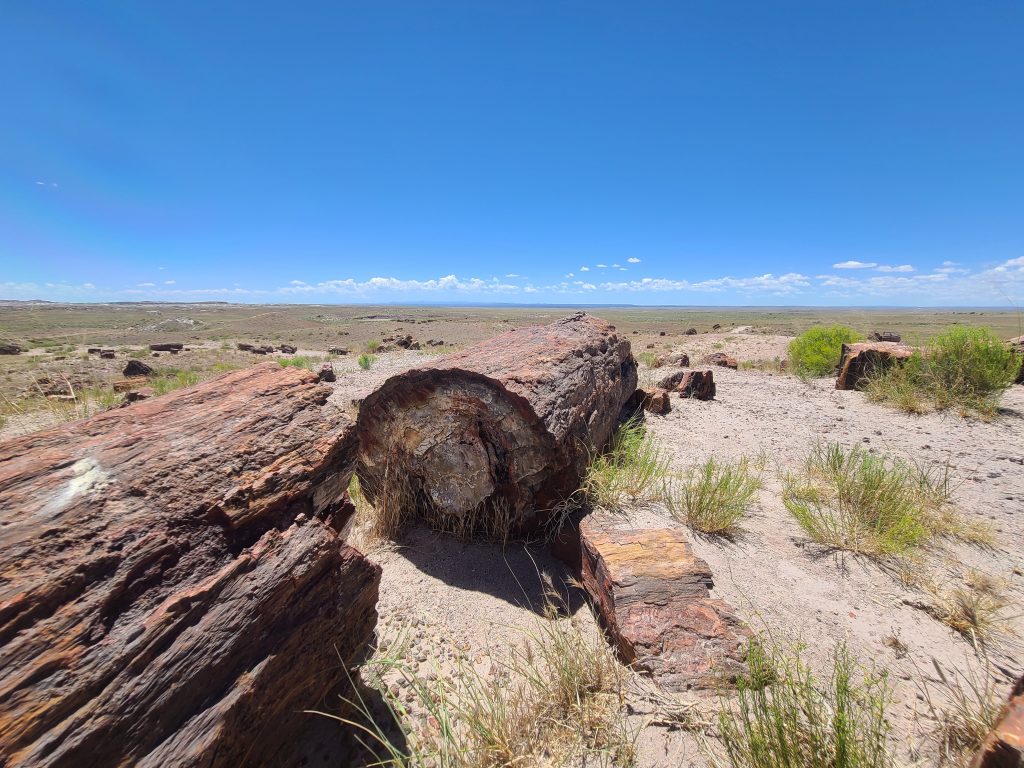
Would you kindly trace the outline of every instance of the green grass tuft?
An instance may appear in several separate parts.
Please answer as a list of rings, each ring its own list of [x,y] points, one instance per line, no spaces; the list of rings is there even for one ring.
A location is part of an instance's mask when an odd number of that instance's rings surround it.
[[[728,536],[738,533],[740,522],[761,485],[760,475],[752,469],[749,459],[744,458],[733,464],[718,461],[712,458],[684,474],[669,478],[663,484],[663,501],[672,516],[693,529],[704,533]]]
[[[756,668],[771,674],[754,681],[740,679],[736,704],[722,709],[719,718],[720,732],[730,764],[735,768],[892,768],[894,761],[887,744],[890,728],[885,713],[892,700],[886,674],[859,668],[843,644],[835,647],[828,679],[818,679],[801,656],[801,648],[787,654],[777,648],[754,651],[762,655]]]
[[[358,366],[363,370],[369,370],[374,362],[378,359],[374,356],[366,353],[359,355],[357,362]]]
[[[592,457],[582,488],[584,495],[592,505],[614,511],[621,510],[627,503],[648,502],[656,500],[660,494],[660,486],[668,471],[668,460],[658,442],[648,433],[640,417],[635,416],[618,427],[607,451]]]
[[[785,478],[783,502],[814,542],[827,546],[875,557],[901,555],[925,543],[933,536],[948,536],[982,544],[987,532],[983,528],[965,521],[950,508],[950,480],[948,472],[927,471],[907,462],[872,454],[858,445],[848,450],[835,443],[816,446],[806,460],[803,473]]]
[[[831,376],[835,372],[840,360],[842,344],[860,340],[864,337],[854,329],[839,325],[813,327],[791,341],[788,348],[788,355],[796,375],[806,378]]]

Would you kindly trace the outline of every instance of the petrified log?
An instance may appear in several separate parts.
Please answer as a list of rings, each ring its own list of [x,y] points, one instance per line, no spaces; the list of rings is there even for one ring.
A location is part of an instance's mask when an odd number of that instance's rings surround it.
[[[146,386],[149,382],[146,376],[137,376],[113,381],[112,386],[113,392],[118,393],[124,393],[137,388]]]
[[[647,390],[638,388],[624,405],[619,418],[621,422],[633,417],[638,416],[641,410],[657,415],[665,415],[671,411],[669,392],[659,386]]]
[[[182,343],[157,343],[148,345],[151,351],[158,351],[177,352],[183,350],[184,344]]]
[[[729,368],[734,370],[738,368],[738,363],[736,359],[721,352],[716,352],[705,357],[703,362],[719,366]]]
[[[470,513],[500,508],[510,513],[514,527],[526,528],[542,520],[545,511],[577,489],[592,450],[601,450],[610,439],[621,408],[636,388],[637,370],[628,342],[615,334],[613,326],[582,312],[545,326],[515,330],[391,378],[361,402],[357,424],[360,446],[359,477],[371,500],[400,478],[410,507],[414,501],[418,512],[428,518],[462,517]]]
[[[679,392],[681,398],[690,398],[702,400],[712,400],[716,395],[716,387],[713,377],[713,372],[709,370],[705,371],[699,371],[693,370],[685,373],[675,390]]]
[[[734,680],[744,669],[745,645],[750,632],[727,604],[710,596],[713,581],[709,566],[692,552],[681,525],[643,528],[605,513],[595,513],[563,528],[551,549],[575,571],[623,660],[649,675],[664,688],[674,690],[715,687]]]
[[[885,371],[893,365],[901,363],[912,356],[914,349],[902,344],[891,342],[860,342],[842,345],[837,379],[835,388],[841,390],[857,389],[863,387],[871,377]]]
[[[6,342],[0,342],[0,355],[19,355],[22,351],[21,347],[15,344]]]
[[[102,413],[84,421],[0,443],[0,766],[211,766],[280,765],[311,716],[301,714],[345,681],[344,665],[374,630],[379,569],[339,537],[349,507],[343,500],[354,457],[354,432],[342,414],[326,402],[332,388],[318,384],[311,372],[270,364],[232,372],[197,386]]]
[[[149,376],[154,372],[151,367],[137,359],[131,359],[122,371],[124,377],[128,378]]]
[[[872,333],[869,337],[870,340],[875,341],[899,343],[902,339],[899,333],[891,331],[885,331],[879,332],[877,331]]]
[[[1024,675],[1016,683],[1011,691],[1009,700],[1001,712],[996,726],[989,735],[971,763],[971,768],[1018,768],[1024,764]]]

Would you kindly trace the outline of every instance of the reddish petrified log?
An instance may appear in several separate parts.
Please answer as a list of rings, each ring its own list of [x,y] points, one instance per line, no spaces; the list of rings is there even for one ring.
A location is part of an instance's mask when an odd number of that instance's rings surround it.
[[[709,566],[691,551],[683,527],[676,525],[652,528],[636,527],[604,513],[593,513],[575,524],[564,526],[552,550],[575,570],[623,660],[653,677],[662,686],[671,690],[714,687],[734,680],[744,668],[745,645],[750,632],[727,604],[709,595],[713,582]]]
[[[1003,710],[996,726],[987,738],[971,764],[971,768],[1020,768],[1024,763],[1024,676],[1022,676],[1011,691],[1010,698]]]
[[[836,389],[845,390],[857,389],[863,387],[871,376],[883,372],[895,364],[899,364],[909,358],[914,352],[913,348],[899,343],[889,342],[861,342],[850,344],[843,344],[839,364],[839,370],[836,383]]]
[[[705,357],[704,362],[723,367],[734,369],[734,370],[738,368],[738,363],[736,359],[721,352],[716,352]]]
[[[370,498],[400,480],[420,513],[428,517],[459,517],[499,506],[511,512],[514,524],[526,528],[540,522],[545,511],[577,488],[592,450],[604,448],[614,429],[621,408],[636,388],[637,372],[628,341],[616,335],[614,327],[595,317],[579,313],[546,326],[518,329],[393,377],[362,401],[356,426],[360,441],[359,477]]]
[[[691,398],[701,400],[712,400],[716,395],[716,387],[713,377],[713,371],[686,371],[675,390],[679,393],[681,398]]]
[[[374,629],[379,570],[339,536],[347,517],[344,493],[354,462],[354,433],[344,416],[326,402],[332,388],[316,383],[313,373],[271,364],[233,372],[200,385],[0,444],[0,766],[225,766],[282,764],[311,717],[301,711],[334,702],[345,681],[344,662],[360,650]]]

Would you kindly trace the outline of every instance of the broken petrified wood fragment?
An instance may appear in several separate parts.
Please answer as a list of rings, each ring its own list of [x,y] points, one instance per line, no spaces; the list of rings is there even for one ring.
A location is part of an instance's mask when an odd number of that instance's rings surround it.
[[[630,523],[601,512],[585,516],[577,524],[564,526],[552,550],[576,571],[603,624],[625,662],[646,673],[665,689],[680,691],[692,688],[709,688],[733,681],[745,668],[745,646],[750,633],[727,604],[709,595],[713,583],[709,565],[692,552],[682,526],[635,527]]]
[[[971,764],[971,768],[1018,768],[1024,764],[1024,675],[1016,683],[1011,691],[1009,700],[1000,714],[997,724],[988,736]]]
[[[327,401],[332,388],[316,383],[314,374],[273,364],[233,372],[191,388],[105,412],[86,420],[0,443],[0,766],[211,766],[278,765],[309,722],[303,710],[321,707],[346,685],[345,665],[370,637],[374,628],[379,569],[343,542],[344,492],[355,460],[352,424]]]
[[[705,371],[686,371],[676,388],[682,398],[691,398],[701,400],[712,400],[716,395],[716,387],[711,370]]]
[[[432,518],[450,518],[499,508],[510,513],[515,528],[527,528],[542,521],[546,511],[577,488],[592,450],[604,448],[614,430],[620,409],[636,389],[637,371],[629,346],[604,320],[579,313],[546,326],[518,329],[393,377],[361,402],[357,425],[360,442],[359,477],[370,498],[395,484],[390,478],[399,478],[420,514]]]
[[[835,388],[841,390],[859,389],[866,385],[871,376],[879,374],[896,364],[901,364],[913,355],[915,349],[902,344],[890,342],[861,342],[842,345],[838,374]]]

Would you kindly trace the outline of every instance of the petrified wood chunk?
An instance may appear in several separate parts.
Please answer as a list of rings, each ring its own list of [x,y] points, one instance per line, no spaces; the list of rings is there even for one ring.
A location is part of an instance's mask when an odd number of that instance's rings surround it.
[[[734,370],[738,368],[738,363],[736,359],[721,352],[716,352],[705,357],[703,362],[710,364],[717,365],[723,367],[729,368]]]
[[[691,398],[701,400],[712,400],[716,395],[716,387],[711,370],[705,371],[686,371],[676,388],[682,398]]]
[[[473,511],[493,509],[497,504],[511,512],[515,523],[525,528],[539,521],[541,514],[577,488],[592,450],[604,448],[613,431],[620,409],[636,388],[637,374],[629,343],[615,334],[613,325],[580,312],[549,325],[515,330],[393,377],[362,401],[357,422],[360,445],[359,478],[371,499],[400,477],[420,513],[428,517],[463,516]]]
[[[177,352],[182,350],[184,346],[183,343],[157,343],[148,345],[151,351],[160,351]]]
[[[379,570],[338,536],[345,519],[343,495],[351,470],[355,442],[350,422],[326,402],[332,388],[318,384],[311,372],[270,364],[233,372],[197,386],[99,414],[87,420],[0,443],[0,766],[212,766],[277,765],[308,721],[301,710],[322,706],[320,698],[345,682],[344,664],[373,631]]]
[[[912,347],[892,342],[861,342],[842,345],[839,371],[835,387],[841,390],[857,389],[863,387],[871,376],[883,372],[893,365],[900,363],[911,357],[914,351]]]
[[[988,737],[971,764],[971,768],[1018,768],[1024,764],[1024,677],[1021,677],[1011,691],[1010,698],[1000,715],[998,723]]]
[[[870,340],[875,341],[889,342],[898,343],[902,341],[901,336],[899,333],[891,331],[885,331],[879,332],[877,331],[872,333],[869,337]]]
[[[585,516],[577,525],[564,527],[553,551],[579,573],[583,585],[623,660],[649,675],[669,691],[711,687],[733,681],[744,668],[745,645],[750,632],[725,602],[711,597],[709,589],[714,586],[709,566],[692,552],[682,526],[636,528],[602,512]]]
[[[126,378],[143,377],[151,375],[154,371],[151,367],[137,359],[131,359],[125,367],[122,372]]]

